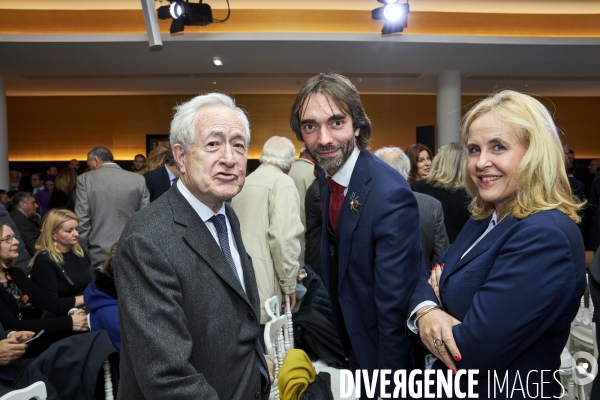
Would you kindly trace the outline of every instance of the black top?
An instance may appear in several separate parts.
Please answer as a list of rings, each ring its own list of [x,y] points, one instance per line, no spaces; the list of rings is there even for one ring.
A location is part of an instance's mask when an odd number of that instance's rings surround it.
[[[46,252],[39,254],[32,267],[31,274],[31,280],[44,291],[46,295],[54,299],[61,298],[72,298],[74,303],[74,296],[82,295],[86,287],[91,281],[89,270],[91,263],[89,256],[85,251],[83,257],[80,257],[71,251],[67,253],[63,253],[64,263],[60,265],[54,262]]]
[[[0,285],[0,322],[6,331],[19,331],[24,330],[37,332],[43,329],[48,333],[66,331],[72,331],[73,325],[71,317],[67,315],[68,311],[74,306],[74,300],[70,298],[56,299],[48,297],[44,292],[28,278],[22,270],[13,267],[8,269],[8,273],[20,290],[23,295],[28,295],[28,302],[38,309],[52,312],[61,317],[45,319],[21,320],[19,318],[20,309],[17,302],[13,296],[9,293],[3,285]]]
[[[462,228],[469,219],[470,215],[468,208],[470,202],[470,198],[465,189],[463,188],[453,192],[439,187],[435,187],[423,180],[413,182],[411,186],[413,191],[429,195],[441,201],[444,215],[444,222],[450,245],[455,241]]]

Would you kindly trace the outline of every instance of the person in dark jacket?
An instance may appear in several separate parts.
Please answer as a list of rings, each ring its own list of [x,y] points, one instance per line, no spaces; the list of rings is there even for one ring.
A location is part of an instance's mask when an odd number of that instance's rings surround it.
[[[411,186],[413,191],[429,195],[435,198],[441,202],[444,216],[444,222],[449,242],[452,245],[463,227],[470,218],[468,207],[470,202],[470,198],[464,187],[466,156],[466,151],[464,147],[457,143],[451,143],[442,147],[433,161],[430,173],[426,179],[419,181],[415,181]]]
[[[7,330],[22,330],[38,332],[44,330],[44,335],[32,343],[25,353],[24,358],[32,358],[44,351],[51,343],[70,335],[74,332],[88,331],[87,318],[83,310],[75,311],[70,310],[75,304],[73,298],[51,299],[19,269],[11,266],[18,255],[18,245],[19,241],[10,227],[0,221],[0,229],[2,233],[0,241],[0,322]],[[43,319],[35,318],[36,311],[45,310],[56,314],[58,318]]]
[[[90,313],[90,327],[91,331],[106,330],[114,346],[120,351],[121,347],[120,324],[119,324],[117,304],[117,294],[114,280],[113,263],[113,258],[118,244],[114,244],[112,247],[107,259],[92,271],[94,277],[92,282],[88,285],[84,292],[85,304]]]

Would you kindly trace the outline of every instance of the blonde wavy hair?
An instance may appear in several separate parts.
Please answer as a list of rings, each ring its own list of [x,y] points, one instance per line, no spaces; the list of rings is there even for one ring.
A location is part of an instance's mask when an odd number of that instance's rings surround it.
[[[52,236],[61,228],[62,224],[70,220],[76,220],[79,224],[79,218],[72,211],[65,209],[52,209],[46,216],[42,225],[41,233],[35,245],[36,251],[29,264],[30,268],[33,265],[37,257],[43,253],[47,253],[52,260],[58,264],[64,264],[64,257],[57,247],[55,248]],[[81,246],[78,243],[73,246],[72,251],[75,254],[80,257],[84,257],[84,252]]]
[[[459,190],[465,186],[466,167],[466,151],[465,147],[458,143],[453,142],[440,148],[439,152],[433,160],[430,174],[426,177],[426,182],[434,187],[439,187],[452,192]]]
[[[511,90],[505,90],[494,94],[480,102],[467,113],[463,119],[462,136],[463,145],[467,145],[470,126],[480,116],[490,113],[502,123],[513,129],[520,141],[527,150],[519,164],[516,176],[517,193],[515,198],[508,203],[503,213],[514,215],[517,219],[523,219],[537,211],[558,209],[578,224],[581,219],[576,212],[584,205],[572,195],[565,168],[563,148],[557,129],[549,112],[539,101],[530,96]],[[465,186],[472,199],[470,210],[474,219],[484,219],[493,213],[495,205],[482,200],[472,179],[468,178]]]
[[[15,259],[11,259],[8,263],[4,263],[4,262],[1,258],[0,260],[0,269],[7,269],[13,266]],[[10,227],[11,226],[1,221],[0,222],[0,239],[2,238],[3,234],[4,226],[6,226]],[[19,240],[19,238],[16,239]]]
[[[71,192],[76,187],[77,179],[77,173],[73,170],[69,168],[65,168],[58,172],[55,182],[56,188],[64,192],[69,196]]]
[[[161,142],[148,154],[145,165],[143,169],[139,171],[141,175],[159,168],[163,166],[168,154],[171,150],[170,144],[167,142]]]

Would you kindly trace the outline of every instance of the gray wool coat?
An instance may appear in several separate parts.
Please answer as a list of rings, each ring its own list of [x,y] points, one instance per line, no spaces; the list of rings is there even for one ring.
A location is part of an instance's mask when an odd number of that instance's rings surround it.
[[[167,193],[132,217],[122,233],[114,262],[122,340],[120,381],[118,399],[241,399],[268,398],[269,388],[262,392],[258,362],[266,368],[263,350],[259,342],[259,297],[251,260],[243,247],[238,218],[227,204],[226,211],[241,258],[246,293],[229,266],[218,245],[205,224],[174,184]]]

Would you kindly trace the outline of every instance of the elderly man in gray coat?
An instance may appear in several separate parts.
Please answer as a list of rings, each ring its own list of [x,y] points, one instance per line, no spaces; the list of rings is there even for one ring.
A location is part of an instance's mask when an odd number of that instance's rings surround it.
[[[149,194],[144,177],[134,172],[125,171],[115,163],[113,155],[107,148],[98,146],[93,148],[88,154],[87,163],[91,171],[78,176],[76,193],[77,197],[75,212],[80,219],[79,232],[79,243],[89,252],[92,263],[105,260],[113,244],[118,241],[122,231],[130,217],[149,203]]]
[[[161,197],[130,219],[121,237],[114,261],[122,340],[120,380],[118,399],[268,399],[273,364],[268,365],[259,341],[259,296],[251,260],[245,250],[236,213],[224,202],[236,195],[244,185],[250,132],[247,117],[227,95],[212,93],[197,97],[177,107],[171,126],[170,139],[180,179]]]

